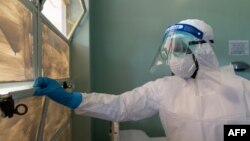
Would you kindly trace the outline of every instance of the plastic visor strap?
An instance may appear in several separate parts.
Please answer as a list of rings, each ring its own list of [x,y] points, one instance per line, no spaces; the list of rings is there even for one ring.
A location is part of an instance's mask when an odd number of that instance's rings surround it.
[[[164,38],[162,39],[165,39],[169,32],[174,31],[180,31],[189,33],[196,37],[196,38],[201,39],[203,38],[203,35],[204,33],[195,27],[187,24],[175,24],[167,28],[164,34]]]

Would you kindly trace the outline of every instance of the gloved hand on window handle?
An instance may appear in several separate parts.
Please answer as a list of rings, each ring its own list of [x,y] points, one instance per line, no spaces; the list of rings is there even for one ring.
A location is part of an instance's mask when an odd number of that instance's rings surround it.
[[[74,109],[78,107],[82,101],[82,94],[79,92],[68,92],[65,90],[63,88],[56,80],[46,77],[38,77],[35,81],[33,87],[38,87],[35,91],[34,95],[37,96],[41,96],[46,95],[51,99],[59,103],[72,109]]]

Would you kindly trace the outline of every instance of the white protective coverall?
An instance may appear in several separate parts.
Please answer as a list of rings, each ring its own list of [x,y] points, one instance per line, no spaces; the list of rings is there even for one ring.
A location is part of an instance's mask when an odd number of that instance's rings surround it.
[[[111,95],[103,93],[95,93],[83,94],[84,99],[80,105],[74,110],[77,114],[89,116],[112,121],[123,121],[138,120],[146,118],[158,113],[159,112],[161,122],[165,130],[166,136],[168,141],[223,141],[224,136],[223,129],[225,124],[250,124],[250,82],[247,80],[238,76],[233,73],[227,73],[220,70],[217,59],[211,47],[208,43],[202,44],[197,52],[196,57],[199,64],[199,69],[195,78],[185,79],[178,76],[167,76],[147,83],[142,86],[121,94],[119,95]],[[196,26],[192,21],[186,22]]]

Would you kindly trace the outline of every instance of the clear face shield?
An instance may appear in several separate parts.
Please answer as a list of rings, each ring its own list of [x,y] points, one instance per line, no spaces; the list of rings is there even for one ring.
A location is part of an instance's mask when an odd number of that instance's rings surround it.
[[[164,35],[164,39],[162,43],[151,67],[151,72],[155,72],[160,65],[169,65],[171,70],[174,74],[179,75],[185,78],[186,78],[190,77],[191,73],[192,75],[196,69],[195,58],[195,53],[200,44],[205,42],[206,41],[202,40],[203,33],[194,27],[189,25],[183,24],[175,24],[177,25],[170,26],[166,31]]]

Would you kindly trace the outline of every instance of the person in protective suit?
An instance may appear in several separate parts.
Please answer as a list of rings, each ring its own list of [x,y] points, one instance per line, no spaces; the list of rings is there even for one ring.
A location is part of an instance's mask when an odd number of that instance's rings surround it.
[[[165,130],[166,136],[168,141],[222,141],[224,133],[223,129],[225,124],[250,124],[250,82],[247,80],[238,76],[233,73],[227,73],[221,70],[212,46],[214,41],[213,31],[210,25],[199,19],[187,19],[168,27],[164,34],[164,39],[154,63],[153,70],[160,64],[168,64],[174,75],[161,78],[147,83],[130,91],[125,92],[119,95],[113,95],[102,93],[94,93],[67,92],[54,80],[50,78],[42,77],[37,78],[34,84],[35,87],[39,87],[34,94],[38,96],[46,95],[55,101],[71,108],[78,114],[113,121],[126,121],[143,119],[151,116],[159,112],[161,122]]]

